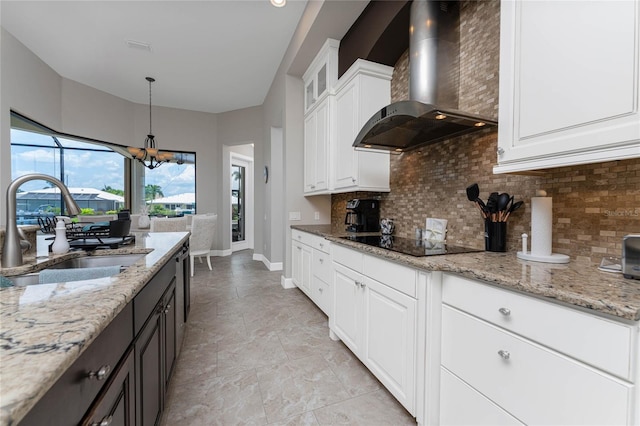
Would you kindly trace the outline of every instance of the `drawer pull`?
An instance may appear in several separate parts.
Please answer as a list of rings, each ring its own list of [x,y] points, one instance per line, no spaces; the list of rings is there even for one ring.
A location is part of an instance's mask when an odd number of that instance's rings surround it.
[[[510,353],[507,351],[503,350],[499,350],[498,353],[499,356],[505,360],[509,360],[510,358]]]
[[[166,306],[164,310],[164,314],[168,314],[170,310],[171,306],[170,304]]]
[[[322,248],[324,247],[324,244],[323,243],[319,243],[319,247]]]
[[[319,261],[321,264],[325,261],[324,260],[323,258],[320,258]]]
[[[88,378],[91,379],[95,378],[95,379],[99,381],[103,380],[109,375],[111,368],[109,365],[105,365],[101,367],[100,367],[98,371],[90,371],[88,374]]]
[[[113,416],[106,416],[108,417],[104,417],[100,422],[93,422],[92,421],[91,426],[110,426],[113,420]]]
[[[318,291],[321,293],[323,293],[323,288],[318,288]]]
[[[499,311],[502,315],[506,316],[509,316],[511,313],[510,309],[502,307],[500,309],[499,307]]]

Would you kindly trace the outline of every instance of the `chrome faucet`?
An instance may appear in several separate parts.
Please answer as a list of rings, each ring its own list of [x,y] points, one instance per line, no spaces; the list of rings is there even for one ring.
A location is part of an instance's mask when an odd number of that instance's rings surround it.
[[[68,189],[61,181],[53,177],[43,174],[38,174],[34,173],[21,176],[17,178],[9,185],[6,195],[6,221],[5,236],[1,260],[1,264],[2,268],[21,266],[23,263],[22,251],[24,247],[30,247],[23,232],[18,229],[16,221],[16,207],[17,203],[16,198],[18,188],[24,183],[33,180],[44,180],[51,183],[60,189],[67,207],[67,211],[69,215],[78,215],[81,211]]]

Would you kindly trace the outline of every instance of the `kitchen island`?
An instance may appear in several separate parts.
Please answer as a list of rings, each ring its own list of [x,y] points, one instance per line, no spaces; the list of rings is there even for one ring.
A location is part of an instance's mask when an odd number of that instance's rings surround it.
[[[169,262],[188,240],[189,233],[185,232],[170,233],[136,233],[135,244],[117,249],[95,251],[97,255],[141,253],[146,255],[121,273],[112,277],[63,283],[4,288],[0,290],[0,335],[2,339],[0,350],[0,425],[10,425],[18,423],[36,404],[91,344],[134,299],[151,279]],[[85,252],[72,252],[64,255],[24,259],[26,264],[20,267],[0,269],[0,274],[8,277],[40,270],[73,257],[85,256]]]

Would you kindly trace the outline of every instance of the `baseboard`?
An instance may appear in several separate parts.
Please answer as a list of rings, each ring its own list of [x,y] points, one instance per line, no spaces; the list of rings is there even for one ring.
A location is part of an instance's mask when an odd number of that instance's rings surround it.
[[[226,249],[222,250],[211,250],[210,252],[212,256],[218,256],[220,257],[229,256],[232,254],[232,250],[230,249]]]
[[[279,271],[283,269],[283,263],[281,262],[271,262],[263,255],[258,253],[254,253],[253,256],[253,260],[257,261],[261,261],[267,268],[270,271]]]
[[[292,278],[285,278],[283,274],[281,277],[281,284],[284,289],[289,289],[297,287],[294,285]]]

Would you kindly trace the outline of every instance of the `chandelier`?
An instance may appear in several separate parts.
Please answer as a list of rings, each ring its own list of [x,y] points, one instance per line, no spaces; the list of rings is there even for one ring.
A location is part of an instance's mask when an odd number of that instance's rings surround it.
[[[152,132],[152,115],[151,92],[151,83],[156,81],[151,77],[146,77],[146,79],[149,83],[149,133],[144,143],[144,148],[127,147],[128,152],[132,155],[132,157],[140,162],[146,167],[151,170],[172,159],[173,159],[173,153],[165,152],[160,152],[156,147],[155,137]]]

